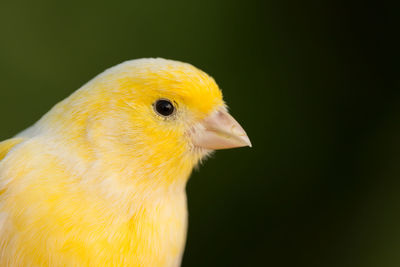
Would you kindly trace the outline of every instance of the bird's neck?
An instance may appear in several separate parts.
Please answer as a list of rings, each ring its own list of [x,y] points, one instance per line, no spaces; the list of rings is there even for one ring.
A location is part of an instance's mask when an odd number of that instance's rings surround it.
[[[139,209],[155,205],[157,202],[184,196],[186,185],[194,165],[192,161],[183,154],[171,155],[159,155],[152,153],[153,147],[147,150],[139,149],[127,149],[112,144],[100,146],[92,139],[88,140],[88,132],[82,129],[80,134],[76,133],[73,140],[68,140],[68,135],[63,132],[55,133],[44,133],[38,136],[43,144],[43,148],[58,158],[70,173],[82,186],[82,190],[101,198],[110,204],[110,210],[116,209],[121,215],[121,210],[127,214],[133,215]]]

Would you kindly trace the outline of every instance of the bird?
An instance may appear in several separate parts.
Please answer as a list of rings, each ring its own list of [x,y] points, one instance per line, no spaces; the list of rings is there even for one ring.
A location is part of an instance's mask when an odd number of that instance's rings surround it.
[[[220,88],[212,77],[190,64],[161,58],[145,58],[126,61],[101,73],[55,106],[32,126],[14,137],[0,143],[0,266],[97,266],[176,267],[181,265],[187,235],[188,219],[186,185],[193,170],[217,150],[224,149],[251,146],[250,139],[242,127],[229,113]]]

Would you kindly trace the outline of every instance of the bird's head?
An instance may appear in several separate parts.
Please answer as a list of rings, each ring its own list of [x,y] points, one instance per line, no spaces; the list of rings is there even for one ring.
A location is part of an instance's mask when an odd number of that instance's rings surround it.
[[[204,157],[214,150],[246,146],[251,146],[250,141],[242,127],[229,114],[223,100],[221,91],[213,79],[205,73],[189,64],[163,59],[140,59],[125,62],[106,71],[91,81],[58,108],[59,113],[68,112],[75,109],[73,117],[74,124],[84,126],[86,138],[95,145],[98,150],[104,154],[112,155],[110,161],[116,157],[125,156],[139,159],[143,163],[155,168],[171,163],[179,166],[179,162],[190,162],[193,167]]]

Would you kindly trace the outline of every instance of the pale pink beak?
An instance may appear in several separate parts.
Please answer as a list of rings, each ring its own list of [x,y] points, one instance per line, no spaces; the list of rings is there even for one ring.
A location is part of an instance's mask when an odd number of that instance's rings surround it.
[[[221,149],[225,149],[249,146],[250,147],[252,146],[250,141],[246,133],[237,121],[227,112],[223,110],[221,110],[214,113],[202,121],[200,124],[193,128],[190,134],[193,144],[197,147],[214,150]]]

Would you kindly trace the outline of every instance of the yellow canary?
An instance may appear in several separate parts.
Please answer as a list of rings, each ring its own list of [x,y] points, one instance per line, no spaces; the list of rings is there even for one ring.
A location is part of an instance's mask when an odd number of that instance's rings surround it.
[[[210,76],[189,64],[157,58],[128,61],[109,69],[89,82],[69,97],[58,104],[33,126],[15,137],[0,143],[0,266],[134,266],[149,267],[180,266],[186,238],[187,222],[187,209],[185,187],[193,168],[205,157],[217,149],[251,146],[249,139],[240,125],[229,115],[220,90],[215,82]]]

